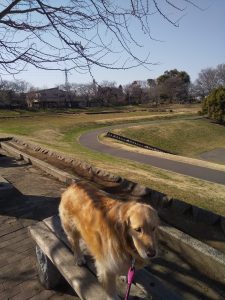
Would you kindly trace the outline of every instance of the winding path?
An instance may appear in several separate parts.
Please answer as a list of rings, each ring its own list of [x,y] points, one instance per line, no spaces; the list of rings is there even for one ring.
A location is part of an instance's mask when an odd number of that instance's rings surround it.
[[[204,167],[192,165],[187,163],[170,160],[166,158],[157,157],[149,154],[147,155],[135,152],[127,151],[123,149],[116,148],[100,143],[98,139],[99,135],[112,129],[122,127],[129,125],[119,125],[121,126],[114,126],[106,127],[92,131],[86,133],[81,136],[79,140],[82,145],[90,149],[103,153],[109,154],[118,157],[135,161],[141,163],[146,164],[163,169],[186,175],[216,183],[225,185],[225,171],[216,170]]]

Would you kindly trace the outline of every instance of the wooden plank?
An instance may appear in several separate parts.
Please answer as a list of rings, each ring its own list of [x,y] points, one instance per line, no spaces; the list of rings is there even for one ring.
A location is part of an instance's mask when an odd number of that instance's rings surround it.
[[[165,300],[163,299],[172,300],[176,300],[181,299],[180,295],[175,295],[163,281],[156,277],[146,270],[139,270],[136,274],[135,280],[136,284],[132,286],[131,295],[138,297],[142,299],[150,299]],[[48,218],[43,221],[46,226],[53,232],[57,235],[58,238],[70,248],[70,245],[62,228],[59,216],[58,215]],[[124,295],[126,286],[126,281],[124,276],[121,276],[117,281],[117,286],[120,295]],[[93,262],[89,258],[87,261],[88,268],[93,272],[96,273],[96,271]],[[88,252],[83,243],[83,249],[87,255]],[[73,263],[74,265],[74,260]]]
[[[43,222],[51,231],[55,233],[56,236],[67,245],[67,247],[71,249],[70,244],[67,238],[61,225],[61,223],[60,219],[58,215],[57,215],[50,217],[43,220]]]
[[[175,294],[171,289],[166,283],[166,282],[160,279],[149,272],[145,269],[144,269],[136,271],[135,280],[137,286],[141,288],[143,288],[144,286],[145,291],[152,295],[152,299],[163,300],[180,300],[182,299],[182,295]]]
[[[135,282],[136,284],[132,284],[131,295],[138,296],[143,299],[150,299],[165,300],[163,299],[172,300],[176,300],[181,299],[181,295],[176,295],[169,287],[166,283],[149,272],[146,269],[136,271]],[[70,248],[70,245],[62,228],[60,219],[58,215],[42,220],[58,237],[60,239]],[[117,287],[120,295],[125,295],[126,283],[125,276],[121,276],[117,281]],[[93,263],[90,259],[87,259],[87,266],[92,272],[96,273],[95,267]],[[82,244],[82,249],[87,256],[89,251],[85,248],[85,244]]]
[[[74,263],[74,259],[72,254],[58,238],[49,229],[43,222],[39,222],[29,228],[31,236],[42,250],[49,258],[58,269],[63,276],[68,282],[75,291],[80,298],[86,300],[102,300],[106,298],[105,292],[94,276],[87,268],[83,267],[76,266]]]
[[[62,182],[69,184],[75,180],[77,180],[77,177],[63,171],[53,166],[48,163],[41,161],[41,160],[34,157],[23,152],[22,151],[15,148],[9,144],[2,142],[1,145],[2,149],[11,154],[12,155],[17,158],[21,158],[25,161],[29,163],[32,163],[33,166],[35,166],[56,178]]]
[[[55,216],[44,219],[43,221],[47,226],[50,229],[55,233],[57,237],[61,240],[70,248],[70,245],[68,240],[61,225],[61,223],[60,219],[58,215],[55,215]],[[140,299],[153,299],[151,293],[149,293],[149,289],[145,289],[145,287],[140,285],[145,281],[142,280],[139,284],[138,286],[134,284],[132,286],[130,293],[131,296],[135,296],[136,298],[140,297]],[[92,259],[90,259],[88,251],[84,243],[81,243],[81,248],[83,252],[86,256],[87,264],[88,269],[93,273],[96,274],[96,271],[94,263]],[[126,277],[124,276],[120,276],[117,281],[117,288],[120,296],[124,297],[126,289]]]

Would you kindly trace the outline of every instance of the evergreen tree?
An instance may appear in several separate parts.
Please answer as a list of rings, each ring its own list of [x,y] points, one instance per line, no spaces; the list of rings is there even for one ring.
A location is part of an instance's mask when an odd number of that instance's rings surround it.
[[[207,96],[203,102],[202,109],[202,111],[203,113],[208,115],[208,117],[222,124],[225,123],[225,87],[221,86],[217,88],[216,88]]]

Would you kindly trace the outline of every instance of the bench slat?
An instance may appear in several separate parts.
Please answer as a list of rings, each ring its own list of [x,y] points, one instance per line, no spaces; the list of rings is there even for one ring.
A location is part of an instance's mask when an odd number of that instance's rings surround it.
[[[101,296],[98,291],[98,288],[102,289],[95,276],[94,275],[96,272],[94,264],[92,260],[88,258],[87,261],[87,268],[83,267],[79,267],[74,264],[74,260],[72,252],[70,250],[70,244],[63,230],[59,216],[55,215],[46,219],[30,228],[30,231],[33,238],[42,250],[57,267],[61,273],[74,289],[81,299],[97,299],[101,300]],[[132,285],[131,295],[139,296],[142,299],[153,299],[164,300],[165,298],[169,300],[176,300],[181,298],[170,291],[168,287],[163,284],[159,278],[157,278],[146,270],[139,270],[135,276],[136,285]],[[119,295],[124,295],[126,286],[126,282],[122,276],[117,281],[117,286],[120,292]],[[89,286],[91,290],[90,297],[82,294],[85,289],[84,286]],[[83,243],[82,247],[85,254],[88,255],[88,252]],[[92,284],[92,280],[97,285],[97,289]],[[103,290],[103,299],[105,298],[105,293]],[[89,277],[91,277],[91,283],[89,278]]]
[[[43,221],[49,229],[53,231],[56,236],[61,240],[70,248],[71,248],[70,244],[62,228],[60,219],[58,215],[57,215],[50,217],[43,220]],[[150,293],[145,291],[145,290],[142,286],[142,288],[138,287],[134,284],[133,283],[131,290],[131,295],[139,296],[142,299],[152,299],[152,297]],[[118,278],[117,283],[117,287],[120,295],[124,295],[125,294],[126,286],[126,281],[124,277],[125,276],[122,276]],[[95,266],[93,260],[88,257],[87,258],[87,266],[90,271],[96,275],[96,271]],[[87,248],[86,248],[84,243],[81,243],[81,247],[82,251],[85,255],[89,255]]]
[[[96,278],[87,268],[76,266],[74,263],[74,259],[72,253],[65,246],[55,235],[43,222],[39,222],[29,228],[31,236],[40,248],[57,267],[60,272],[63,276],[69,283],[76,292],[78,296],[82,299],[87,300],[102,300],[106,298],[105,292],[101,286],[98,282]]]

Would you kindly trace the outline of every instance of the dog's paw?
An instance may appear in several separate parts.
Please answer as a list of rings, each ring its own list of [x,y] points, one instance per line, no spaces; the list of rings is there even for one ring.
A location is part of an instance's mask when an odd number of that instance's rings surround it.
[[[80,257],[74,256],[75,262],[76,265],[81,266],[86,264],[86,260],[84,256],[78,256]]]
[[[115,296],[107,296],[106,300],[121,300],[121,298],[117,295],[113,295]]]

